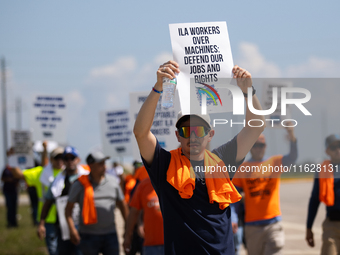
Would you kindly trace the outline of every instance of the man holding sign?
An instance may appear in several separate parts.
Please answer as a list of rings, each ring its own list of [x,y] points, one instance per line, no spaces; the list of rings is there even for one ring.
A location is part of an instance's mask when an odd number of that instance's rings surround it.
[[[159,199],[161,209],[164,221],[164,244],[165,254],[234,254],[234,249],[230,204],[239,201],[241,197],[231,182],[226,169],[235,168],[241,164],[244,158],[264,129],[264,125],[257,127],[245,126],[235,138],[211,152],[206,149],[214,134],[210,122],[210,115],[192,114],[183,115],[179,113],[176,125],[177,129],[176,134],[177,140],[181,143],[181,147],[170,152],[162,149],[157,140],[150,130],[159,98],[163,88],[162,78],[174,79],[176,73],[180,72],[178,63],[174,61],[169,61],[159,67],[157,74],[157,82],[142,107],[137,117],[134,128],[134,132],[143,161]],[[252,95],[247,95],[248,88],[252,87],[251,73],[235,65],[232,70],[233,76],[237,81],[237,85],[243,92],[245,97],[252,96],[253,104],[256,109],[262,109],[253,89]],[[263,116],[257,116],[250,112],[247,106],[246,120],[255,119],[264,122]]]

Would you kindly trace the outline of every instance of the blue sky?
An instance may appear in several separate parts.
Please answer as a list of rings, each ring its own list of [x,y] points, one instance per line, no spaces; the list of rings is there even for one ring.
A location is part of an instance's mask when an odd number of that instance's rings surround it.
[[[339,43],[340,35],[339,1],[200,1],[106,1],[10,1],[0,0],[0,56],[6,58],[7,65],[8,105],[9,130],[15,127],[14,99],[21,97],[23,102],[23,128],[27,130],[30,126],[29,96],[36,93],[51,94],[61,94],[69,97],[72,110],[69,114],[68,141],[79,149],[83,158],[94,147],[100,145],[99,111],[129,106],[128,92],[150,90],[155,81],[155,74],[157,67],[172,56],[168,24],[173,23],[219,21],[227,21],[234,62],[248,69],[254,77],[339,77],[340,59]],[[328,132],[335,132],[332,122]],[[3,155],[1,146],[0,160]]]

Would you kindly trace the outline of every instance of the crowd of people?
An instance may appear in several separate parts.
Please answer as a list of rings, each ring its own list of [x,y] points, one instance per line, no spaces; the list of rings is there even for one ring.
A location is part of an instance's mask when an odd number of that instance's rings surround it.
[[[16,214],[19,179],[24,180],[28,186],[34,188],[38,199],[36,212],[33,216],[39,238],[45,241],[49,254],[119,254],[119,250],[123,250],[126,254],[238,254],[243,243],[249,255],[281,254],[284,246],[284,234],[281,222],[281,214],[279,192],[282,167],[295,164],[298,156],[297,140],[293,127],[286,128],[290,148],[287,155],[266,155],[266,139],[262,133],[266,126],[246,126],[228,142],[210,151],[208,145],[215,135],[209,116],[198,113],[184,114],[179,111],[176,125],[177,130],[175,134],[180,146],[170,151],[163,149],[151,130],[157,105],[163,89],[163,78],[173,79],[180,71],[178,64],[170,60],[157,69],[157,81],[140,110],[134,125],[134,132],[143,162],[134,162],[134,173],[125,172],[122,166],[115,162],[111,168],[106,169],[106,161],[110,157],[99,151],[88,153],[85,165],[81,165],[78,151],[74,147],[56,148],[51,152],[48,159],[45,143],[40,166],[24,170],[7,165],[2,174],[3,190],[6,199],[8,228],[17,227]],[[331,135],[326,138],[325,149],[329,159],[322,163],[323,170],[315,178],[308,209],[306,232],[306,240],[309,246],[315,246],[312,227],[320,202],[325,203],[327,210],[327,216],[323,224],[323,230],[321,254],[340,254],[340,173],[333,171],[340,163],[340,135]],[[253,107],[261,111],[261,106],[252,83],[251,74],[246,70],[238,66],[233,66],[233,76],[245,97],[252,97]],[[239,169],[257,167],[277,168],[281,171],[252,172],[238,171],[234,176],[224,171],[205,171],[211,167],[218,167],[222,170],[226,165]],[[116,208],[119,210],[125,223],[124,241],[121,245],[118,240],[115,218]],[[264,118],[246,110],[246,121],[256,119],[264,122]],[[249,151],[251,156],[249,160],[244,161]],[[252,95],[247,94],[248,88],[252,88]]]

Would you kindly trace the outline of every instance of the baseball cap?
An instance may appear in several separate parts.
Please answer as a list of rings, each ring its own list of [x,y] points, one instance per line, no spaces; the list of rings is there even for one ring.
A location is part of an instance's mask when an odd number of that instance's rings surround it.
[[[331,134],[333,135],[330,135],[326,138],[325,143],[326,150],[333,142],[340,142],[340,136],[336,134]]]
[[[59,155],[64,153],[64,149],[62,147],[58,147],[56,148],[50,153],[50,157],[53,158],[54,158]]]
[[[77,149],[71,146],[67,146],[64,151],[63,155],[65,158],[66,154],[71,154],[76,157],[79,157],[79,153],[78,153]]]
[[[262,134],[260,134],[260,135],[255,143],[262,144],[266,144],[265,136]]]
[[[194,116],[198,117],[204,121],[208,126],[210,128],[212,128],[210,122],[210,116],[208,114],[204,115],[200,114],[182,114],[182,112],[181,110],[178,114],[177,118],[176,127],[178,129],[184,118],[188,116],[188,117],[190,116]]]
[[[102,162],[110,158],[109,156],[105,156],[101,151],[95,151],[97,152],[92,152],[87,156],[86,160],[87,164],[98,163],[98,162]]]

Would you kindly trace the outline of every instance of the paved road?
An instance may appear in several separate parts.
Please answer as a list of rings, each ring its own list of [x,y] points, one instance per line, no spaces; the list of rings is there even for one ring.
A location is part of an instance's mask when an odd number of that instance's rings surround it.
[[[317,217],[315,221],[313,229],[315,237],[316,247],[312,248],[308,247],[304,239],[305,237],[305,231],[307,212],[307,208],[312,186],[312,180],[286,182],[282,183],[281,188],[281,206],[283,223],[286,239],[286,243],[283,254],[292,255],[301,255],[305,254],[311,255],[320,253],[321,241],[321,232],[322,234],[321,226],[322,222],[325,217],[325,209],[324,205],[320,205]],[[116,219],[120,242],[122,243],[123,227],[123,222],[120,214],[117,210],[116,215]],[[20,203],[24,204],[28,202],[28,197],[24,195],[20,197]],[[3,205],[3,196],[0,196],[0,205]],[[242,255],[247,254],[243,249],[241,252]]]

